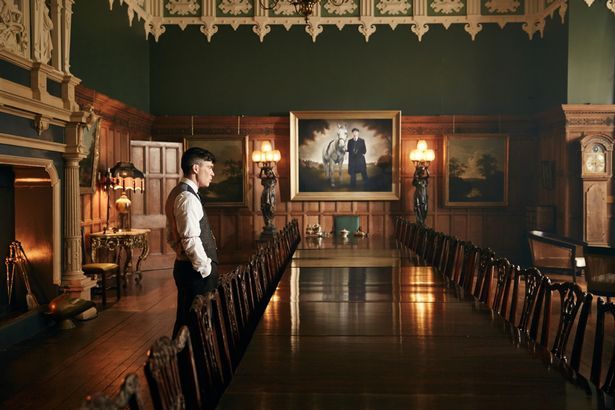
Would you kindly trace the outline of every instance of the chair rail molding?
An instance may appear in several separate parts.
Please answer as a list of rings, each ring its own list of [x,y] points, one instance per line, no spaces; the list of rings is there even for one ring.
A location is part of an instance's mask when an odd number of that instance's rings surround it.
[[[358,32],[364,36],[366,43],[379,25],[387,25],[394,29],[399,25],[408,25],[420,42],[429,29],[430,25],[442,25],[447,29],[454,24],[461,24],[474,41],[484,24],[497,24],[502,28],[509,23],[519,23],[530,39],[537,33],[543,36],[547,17],[553,17],[556,10],[564,22],[569,0],[347,0],[338,6],[326,0],[316,3],[313,14],[306,22],[303,16],[297,13],[289,0],[280,0],[277,4],[270,0],[117,0],[120,5],[126,4],[129,23],[131,26],[136,14],[138,20],[143,20],[146,40],[151,34],[156,41],[166,30],[166,26],[177,25],[183,30],[190,25],[198,26],[209,42],[220,25],[229,25],[235,30],[241,25],[249,25],[262,42],[271,29],[271,25],[283,25],[288,31],[293,26],[304,25],[306,33],[315,41],[325,25],[334,25],[340,30],[347,25],[357,26]],[[605,0],[607,9],[615,14],[615,0]],[[276,6],[268,11],[261,6],[261,1],[266,6]],[[108,5],[112,8],[116,0],[110,0]],[[595,0],[584,0],[589,6]]]

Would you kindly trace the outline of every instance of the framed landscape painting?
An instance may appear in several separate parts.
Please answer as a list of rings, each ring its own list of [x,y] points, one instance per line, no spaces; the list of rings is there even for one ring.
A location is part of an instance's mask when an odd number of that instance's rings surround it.
[[[444,191],[445,206],[469,207],[508,206],[508,198],[509,136],[499,134],[471,134],[463,135],[445,136],[444,145],[445,158],[444,165],[445,193]]]
[[[199,189],[199,194],[207,207],[238,207],[247,206],[247,198],[248,158],[247,154],[248,136],[234,135],[202,136],[189,136],[184,139],[184,149],[195,147],[201,147],[213,153],[216,159],[214,170],[215,177],[209,187]]]
[[[291,186],[291,200],[337,201],[366,200],[399,200],[399,150],[401,111],[303,111],[290,113]]]

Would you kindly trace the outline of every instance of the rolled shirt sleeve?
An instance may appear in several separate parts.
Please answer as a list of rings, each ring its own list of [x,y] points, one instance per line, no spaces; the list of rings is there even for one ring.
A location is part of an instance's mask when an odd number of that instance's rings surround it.
[[[200,226],[200,221],[203,217],[203,211],[201,203],[195,195],[189,192],[183,192],[175,198],[174,214],[178,233],[182,248],[192,264],[194,270],[198,271],[203,277],[207,277],[211,272],[211,259],[207,256],[200,238],[201,231]]]

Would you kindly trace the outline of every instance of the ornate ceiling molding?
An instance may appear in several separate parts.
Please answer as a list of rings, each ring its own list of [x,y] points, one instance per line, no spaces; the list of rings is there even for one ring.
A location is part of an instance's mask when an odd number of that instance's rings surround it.
[[[430,25],[442,25],[447,29],[453,24],[462,24],[473,41],[485,24],[497,24],[502,28],[509,23],[520,23],[530,39],[538,32],[542,38],[546,19],[557,11],[564,22],[568,0],[347,0],[338,7],[326,0],[322,0],[316,4],[313,15],[306,24],[303,16],[297,14],[288,0],[280,0],[274,9],[266,10],[261,7],[259,0],[118,0],[120,4],[126,4],[130,25],[135,16],[144,21],[146,39],[151,34],[157,41],[169,25],[177,25],[183,30],[189,25],[197,25],[209,42],[220,25],[229,25],[235,30],[241,25],[249,25],[262,42],[271,29],[271,25],[283,25],[288,31],[293,25],[305,26],[306,33],[315,41],[325,25],[334,25],[340,30],[347,25],[355,25],[367,42],[376,29],[377,25],[387,25],[394,29],[399,25],[408,25],[420,42],[429,29]],[[606,0],[607,7],[615,13],[615,0]],[[109,0],[110,9],[117,0]],[[264,4],[270,5],[270,0],[262,0]],[[585,0],[589,5],[595,0]]]

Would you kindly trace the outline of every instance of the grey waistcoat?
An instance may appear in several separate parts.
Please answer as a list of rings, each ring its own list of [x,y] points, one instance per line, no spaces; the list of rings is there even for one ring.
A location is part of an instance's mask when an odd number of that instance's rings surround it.
[[[200,221],[200,228],[201,232],[200,237],[206,254],[217,266],[218,260],[216,241],[210,226],[206,212],[203,209],[203,217]],[[188,185],[184,183],[179,183],[170,193],[165,205],[165,212],[167,217],[174,221],[171,226],[175,229],[173,236],[179,244],[179,235],[176,227],[173,209],[176,197],[181,193],[187,191],[192,193],[200,199],[196,192]],[[189,260],[182,248],[180,252],[175,251],[178,255],[178,259],[183,260]],[[177,245],[181,248],[181,244]]]

